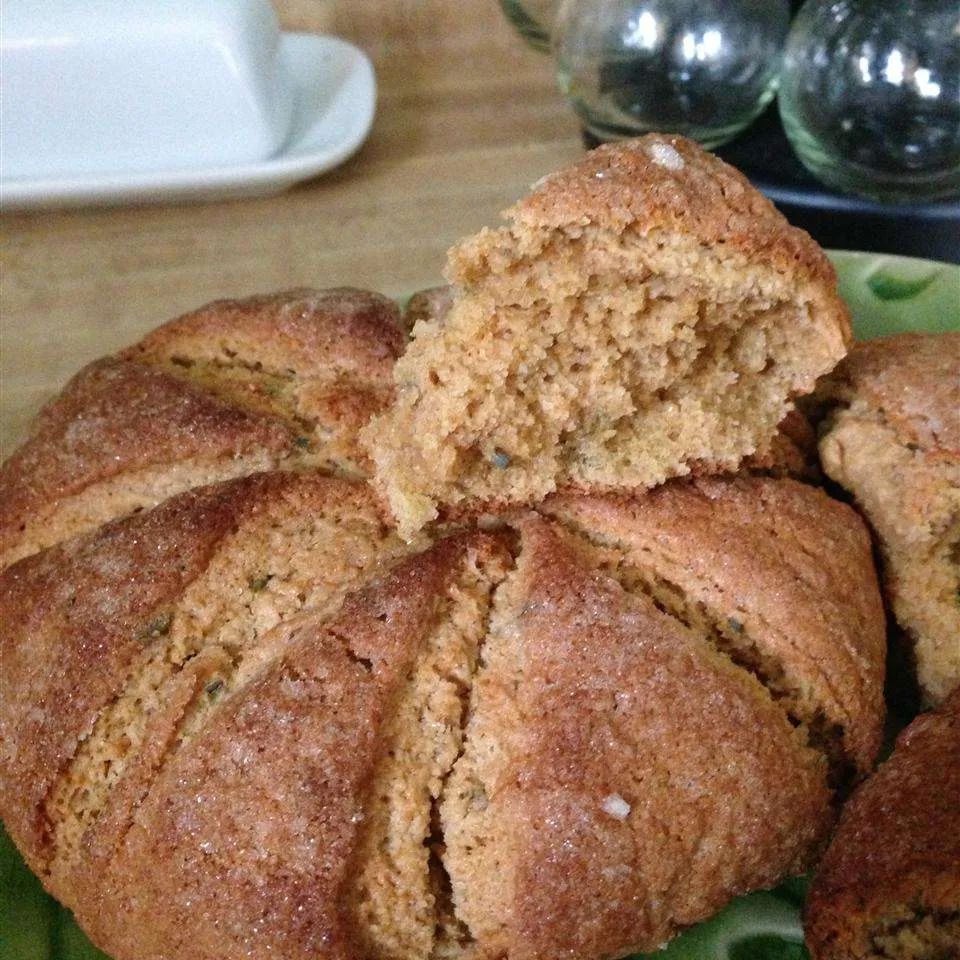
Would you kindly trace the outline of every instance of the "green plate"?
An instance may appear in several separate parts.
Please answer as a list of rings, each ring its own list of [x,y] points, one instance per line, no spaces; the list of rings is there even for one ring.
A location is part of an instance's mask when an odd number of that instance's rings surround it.
[[[960,267],[926,260],[880,254],[872,254],[844,251],[830,251],[830,257],[837,269],[840,291],[853,313],[855,335],[861,339],[910,331],[933,332],[960,331]]]
[[[852,311],[856,337],[866,338],[907,331],[941,332],[960,329],[960,267],[903,257],[838,251],[830,253],[838,272],[841,293]],[[710,921],[700,924],[651,956],[659,960],[806,960],[799,914],[806,886],[802,880],[792,880],[771,892],[760,892],[738,899]],[[71,915],[43,892],[38,881],[30,874],[4,833],[0,829],[0,960],[106,960],[103,954],[91,947],[73,921]]]

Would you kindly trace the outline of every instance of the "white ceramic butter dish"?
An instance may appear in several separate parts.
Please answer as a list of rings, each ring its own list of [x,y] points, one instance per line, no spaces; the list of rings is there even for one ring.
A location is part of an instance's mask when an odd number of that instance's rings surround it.
[[[0,43],[3,95],[0,107],[0,202],[5,210],[49,206],[201,199],[275,192],[337,164],[356,150],[370,129],[375,105],[375,81],[370,63],[361,51],[339,39],[306,34],[282,34],[268,0],[88,0],[80,4],[57,0],[4,3]]]

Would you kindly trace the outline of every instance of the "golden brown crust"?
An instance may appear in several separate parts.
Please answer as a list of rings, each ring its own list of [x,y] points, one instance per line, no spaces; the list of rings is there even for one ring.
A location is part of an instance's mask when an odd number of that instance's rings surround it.
[[[851,403],[855,401],[876,411],[882,411],[885,419],[902,442],[916,445],[931,455],[960,457],[960,350],[960,332],[937,334],[908,333],[859,342],[822,387],[821,392],[835,402]]]
[[[113,518],[151,506],[190,487],[279,466],[302,465],[355,475],[363,470],[365,458],[355,442],[359,429],[391,400],[391,367],[405,345],[396,303],[378,294],[347,288],[320,291],[303,289],[241,300],[217,301],[160,327],[116,357],[99,360],[81,371],[40,415],[32,437],[0,468],[0,567]]]
[[[828,725],[840,729],[846,758],[863,775],[871,768],[882,733],[885,638],[884,616],[866,528],[855,512],[817,489],[788,479],[739,477],[673,481],[639,497],[594,497],[570,494],[551,497],[542,509],[599,541],[622,545],[628,562],[650,567],[696,603],[704,604],[719,622],[734,621],[737,634],[759,646],[761,654],[774,660],[808,719],[822,710]]]
[[[238,300],[218,300],[163,325],[126,350],[123,355],[143,361],[169,359],[179,356],[228,362],[237,358],[278,370],[291,370],[302,376],[320,373],[332,380],[330,373],[378,383],[388,383],[393,363],[403,351],[405,341],[395,301],[375,293],[346,287],[321,290],[302,288]]]
[[[0,647],[5,687],[0,709],[0,813],[30,863],[102,946],[122,960],[369,957],[350,886],[372,859],[363,843],[380,765],[391,747],[385,732],[426,636],[444,616],[452,638],[474,646],[464,668],[434,678],[454,689],[451,726],[464,725],[479,641],[464,626],[510,654],[479,669],[473,715],[457,766],[467,768],[492,737],[502,737],[510,761],[484,795],[497,829],[486,839],[505,869],[481,879],[501,885],[506,910],[492,913],[473,945],[457,941],[474,915],[436,917],[468,955],[526,960],[608,955],[651,948],[741,893],[805,867],[831,821],[833,797],[825,759],[758,674],[716,649],[717,630],[684,621],[644,587],[610,575],[604,550],[614,534],[622,556],[656,554],[656,566],[686,598],[755,637],[803,695],[844,731],[846,755],[861,771],[871,762],[879,728],[882,620],[863,529],[849,510],[796,483],[748,479],[669,484],[642,498],[557,495],[540,515],[520,519],[520,564],[500,602],[500,622],[488,632],[488,597],[509,563],[510,534],[453,536],[371,580],[404,553],[367,486],[310,474],[270,473],[194,490],[16,563],[0,576]],[[43,490],[23,512],[153,461],[211,454],[236,457],[237,443],[285,456],[303,424],[353,430],[386,402],[390,369],[404,342],[393,307],[375,295],[341,289],[219,302],[164,326],[118,358],[93,365],[42,417],[38,437],[67,437],[78,446],[16,458],[10,470]],[[284,547],[302,531],[286,521],[331,514],[331,523],[311,533],[345,556],[343,573],[318,548],[291,578],[275,577],[279,605],[264,600]],[[498,554],[503,564],[465,601],[461,619],[439,609],[468,553]],[[458,858],[456,810],[448,806],[448,845],[433,837],[438,890],[445,862],[462,907],[480,882]],[[348,550],[342,517],[355,513],[375,531]],[[268,377],[299,378],[288,408],[272,396]],[[456,751],[431,774],[442,806]],[[197,626],[193,647],[170,628],[172,614]],[[797,253],[797,270],[813,282],[825,279]],[[106,410],[89,435],[79,430],[99,404]],[[233,564],[241,540],[258,565]],[[729,201],[731,223],[751,205]],[[290,622],[310,596],[313,610]],[[70,456],[83,468],[68,478]]]
[[[365,486],[329,478],[278,473],[254,476],[181,495],[146,513],[113,523],[13,565],[0,576],[0,658],[4,666],[4,695],[0,704],[0,741],[4,745],[0,772],[0,807],[7,827],[35,871],[45,873],[50,855],[50,824],[45,821],[43,806],[60,774],[105,706],[120,695],[129,676],[143,669],[163,635],[175,603],[209,563],[220,543],[248,518],[270,508],[279,499],[289,501],[289,509],[312,511],[327,506],[367,513],[374,520],[379,512]]]
[[[761,686],[642,594],[626,593],[556,527],[538,517],[522,523],[522,548],[508,606],[500,608],[475,685],[464,756],[455,769],[450,800],[444,805],[446,860],[462,914],[477,937],[477,956],[540,960],[549,958],[617,956],[656,948],[681,927],[707,916],[734,895],[803,868],[831,820],[823,760],[807,748]],[[485,885],[485,902],[471,902]]]
[[[790,225],[780,212],[737,170],[685,138],[675,135],[649,134],[638,139],[603,145],[585,155],[578,163],[545,177],[528,196],[505,212],[505,216],[524,226],[570,229],[593,223],[618,231],[628,226],[644,233],[668,229],[690,234],[706,246],[721,244],[780,270],[793,272],[805,279],[815,279],[833,290],[836,272],[820,248],[805,231]],[[834,315],[848,344],[852,340],[848,314],[835,292],[836,308]]]
[[[825,472],[852,494],[876,533],[884,562],[884,583],[892,611],[909,638],[924,698],[930,703],[939,703],[960,680],[960,414],[960,335],[956,334],[908,334],[861,342],[818,389],[821,399],[831,405],[823,425],[820,452]]]
[[[281,651],[265,670],[228,701],[200,733],[165,766],[112,856],[102,857],[78,883],[91,880],[78,914],[100,945],[122,957],[176,956],[185,960],[212,960],[226,956],[303,958],[360,956],[344,890],[351,879],[375,767],[387,746],[381,734],[399,690],[469,550],[502,549],[492,537],[468,534],[445,540],[348,597],[333,619],[308,614],[276,629],[284,635],[269,642]]]
[[[191,460],[205,462],[228,461],[261,451],[278,460],[295,449],[296,433],[279,417],[245,411],[164,372],[140,364],[107,357],[83,368],[39,415],[32,435],[0,468],[0,554],[4,565],[18,558],[22,536],[27,525],[42,524],[64,500],[96,484],[147,467]]]
[[[123,353],[127,357],[166,368],[241,407],[284,416],[298,430],[306,461],[353,475],[366,470],[366,459],[356,442],[356,434],[372,415],[386,408],[393,395],[391,370],[407,343],[396,303],[378,294],[352,288],[317,290],[304,288],[240,300],[218,300],[160,327]]]
[[[840,357],[853,342],[849,311],[836,290],[836,272],[821,248],[804,230],[793,226],[739,171],[684,137],[652,133],[639,138],[603,145],[589,152],[577,163],[544,177],[527,196],[503,213],[512,224],[508,229],[522,245],[536,248],[536,236],[555,229],[577,237],[586,227],[599,227],[619,234],[627,230],[645,236],[669,230],[692,238],[698,245],[790,275],[813,303],[821,319],[820,335],[835,345]],[[487,268],[494,268],[498,255],[494,231],[485,230],[450,250],[447,277],[454,284],[469,287]]]
[[[101,945],[123,960],[212,960],[228,954],[293,958],[367,956],[345,885],[358,876],[371,787],[388,744],[383,734],[420,641],[437,618],[437,603],[466,552],[505,551],[510,535],[463,534],[415,556],[345,601],[253,636],[241,679],[196,724],[198,704],[236,665],[222,626],[173,674],[95,819],[69,856],[62,854],[51,794],[95,726],[164,645],[157,619],[173,608],[195,620],[234,588],[229,580],[211,580],[212,594],[191,592],[247,530],[262,552],[277,554],[277,517],[353,510],[380,525],[379,509],[365,486],[316,476],[271,473],[197,491],[16,564],[0,578],[0,617],[13,623],[0,647],[16,696],[0,705],[0,811],[28,859]],[[740,893],[805,867],[833,815],[827,765],[757,678],[715,649],[709,636],[659,608],[644,591],[621,586],[598,566],[604,552],[546,519],[521,519],[520,563],[489,632],[481,609],[470,615],[487,638],[470,711],[489,726],[467,725],[462,759],[438,781],[445,838],[436,855],[453,880],[453,952],[543,960],[649,949]],[[713,525],[716,540],[736,540],[770,514],[784,526],[725,554],[751,610],[824,564],[819,605],[847,587],[840,566],[855,580],[866,541],[848,509],[823,507],[819,493],[787,480],[747,479],[671,484],[640,499],[665,501],[647,512],[615,499],[558,497],[548,510],[579,518],[591,532],[662,530],[697,557],[718,548],[699,530]],[[496,827],[488,842],[503,870],[484,877],[504,889],[506,907],[491,914],[502,930],[492,938],[463,900],[484,881],[462,863],[456,823],[457,770],[487,749],[492,731],[508,743],[511,759],[499,782],[486,790]],[[380,555],[371,547],[356,554],[354,575],[368,581]],[[757,552],[764,536],[801,559]],[[862,604],[865,657],[871,649],[870,602]],[[801,590],[797,618],[809,617],[812,600]],[[456,945],[466,923],[478,942]],[[469,678],[442,676],[442,681],[469,687]],[[809,545],[803,537],[827,539],[828,548]],[[757,572],[771,559],[769,582]],[[757,630],[774,630],[759,616]]]
[[[840,825],[815,877],[806,909],[805,926],[808,945],[815,960],[870,960],[886,957],[873,939],[883,930],[885,920],[897,921],[915,915],[934,915],[934,924],[952,915],[955,924],[960,914],[960,691],[956,691],[937,711],[921,715],[900,735],[892,756],[854,795],[843,812]]]

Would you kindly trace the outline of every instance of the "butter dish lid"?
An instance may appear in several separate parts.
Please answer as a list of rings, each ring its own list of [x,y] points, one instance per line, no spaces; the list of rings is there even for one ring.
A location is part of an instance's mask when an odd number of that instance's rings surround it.
[[[166,170],[262,160],[278,152],[288,134],[293,110],[293,89],[280,55],[280,31],[276,16],[268,0],[164,0],[163,4],[141,0],[42,0],[4,4],[0,48],[4,90],[2,114],[3,174],[5,179],[106,172]]]

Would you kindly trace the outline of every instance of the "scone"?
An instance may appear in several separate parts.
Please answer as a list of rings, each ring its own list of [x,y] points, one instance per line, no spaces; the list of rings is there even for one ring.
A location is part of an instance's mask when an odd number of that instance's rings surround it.
[[[552,523],[534,515],[520,522],[520,549],[513,572],[496,593],[480,668],[471,687],[463,755],[454,766],[440,804],[446,865],[459,932],[474,956],[526,960],[612,957],[656,949],[682,928],[714,913],[734,895],[767,886],[809,867],[827,838],[838,793],[870,767],[878,743],[882,707],[883,616],[863,525],[851,511],[804,484],[758,478],[669,484],[639,499],[564,496],[551,505]]]
[[[0,807],[7,828],[47,886],[70,907],[93,940],[115,958],[353,957],[362,921],[349,913],[377,907],[368,923],[394,924],[407,955],[426,954],[423,939],[433,940],[434,896],[429,864],[430,789],[437,789],[436,765],[452,763],[459,743],[460,686],[469,675],[492,578],[510,556],[496,538],[477,533],[451,538],[408,561],[365,485],[332,478],[270,473],[177,496],[149,512],[125,519],[13,566],[0,581],[6,687],[1,709]]]
[[[793,397],[804,393],[845,354],[851,336],[847,312],[837,293],[833,268],[808,234],[792,227],[738,172],[682,137],[652,136],[598,148],[573,166],[547,177],[507,213],[509,225],[468,238],[450,251],[447,272],[456,296],[443,322],[417,323],[412,343],[395,368],[396,402],[362,431],[375,466],[375,483],[387,498],[404,536],[421,527],[445,507],[461,508],[465,504],[530,504],[562,486],[593,492],[647,488],[688,472],[735,469],[746,455],[765,452]]]
[[[902,733],[889,760],[856,792],[844,811],[837,832],[816,874],[806,909],[805,930],[813,960],[956,960],[960,955],[960,689],[937,710],[920,716]]]
[[[740,894],[809,867],[827,838],[840,795],[872,765],[882,721],[883,615],[865,527],[853,511],[805,484],[769,478],[679,480],[639,498],[564,496],[489,533],[466,528],[432,543],[404,544],[367,484],[314,474],[270,472],[191,491],[15,563],[0,575],[0,651],[5,669],[0,711],[0,816],[31,866],[113,960],[317,960],[373,960],[606,958],[654,948]]]
[[[824,472],[852,494],[876,533],[883,559],[885,589],[894,615],[910,641],[922,693],[928,703],[939,703],[960,681],[960,333],[906,334],[858,343],[847,358],[817,391],[833,406],[823,427],[820,451]]]
[[[161,327],[119,355],[94,362],[82,370],[40,414],[29,439],[0,468],[0,567],[112,519],[150,506],[191,487],[279,466],[317,466],[333,472],[356,474],[366,467],[356,442],[358,430],[392,396],[391,368],[405,343],[395,303],[377,294],[345,288],[323,291],[299,290],[236,301],[217,301]]]

